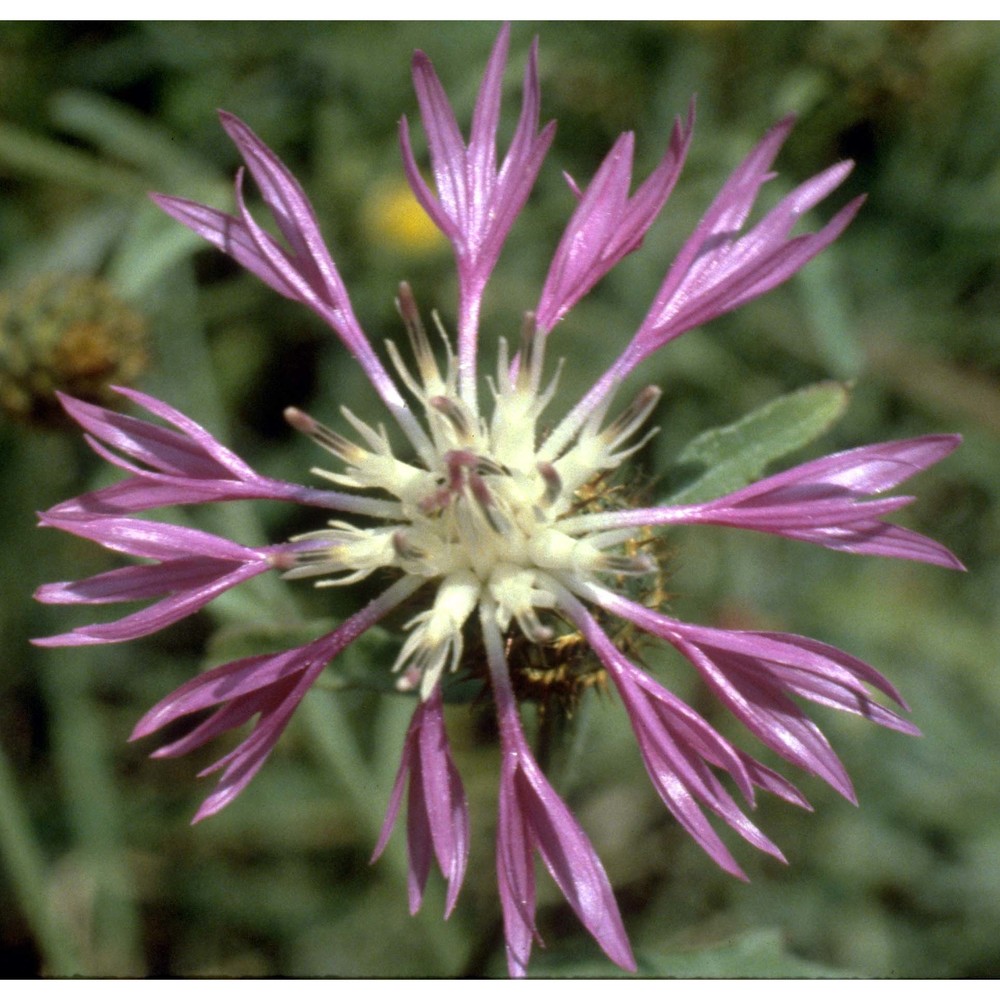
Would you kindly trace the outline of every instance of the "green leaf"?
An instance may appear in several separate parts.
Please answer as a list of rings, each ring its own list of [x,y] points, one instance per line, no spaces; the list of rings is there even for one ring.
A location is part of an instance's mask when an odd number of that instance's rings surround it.
[[[383,627],[375,626],[365,632],[337,657],[332,666],[321,678],[321,683],[332,689],[363,689],[399,695],[395,685],[400,675],[391,671],[400,647],[399,637]]]
[[[213,634],[208,643],[205,658],[207,667],[211,667],[242,658],[271,653],[276,653],[311,642],[333,629],[337,623],[325,618],[311,621],[282,624],[261,623],[223,627]]]
[[[192,198],[231,197],[229,183],[222,180],[213,168],[187,147],[162,123],[138,112],[127,105],[97,93],[78,90],[67,90],[54,95],[51,104],[51,113],[56,124],[69,133],[97,147],[109,162],[121,161],[135,167],[143,176],[167,187],[176,186]]]
[[[825,381],[777,398],[751,412],[733,424],[707,431],[690,442],[677,457],[675,471],[686,478],[686,484],[669,496],[669,503],[691,503],[709,500],[745,486],[761,477],[769,464],[806,445],[827,431],[845,412],[849,398],[848,386],[839,382]]]
[[[821,965],[796,956],[787,949],[782,932],[774,928],[754,931],[723,944],[698,950],[669,953],[651,954],[639,953],[640,971],[650,975],[675,978],[752,978],[767,979],[790,978],[843,978],[850,975],[843,970]]]
[[[111,165],[91,154],[69,145],[9,124],[0,124],[0,164],[16,173],[38,178],[44,181],[92,191],[117,197],[138,199],[144,195],[144,186],[138,176],[131,172]]]
[[[720,978],[725,979],[850,978],[850,972],[816,963],[796,956],[788,950],[781,931],[777,929],[764,929],[747,933],[724,943],[703,948],[671,952],[652,952],[648,950],[636,950],[637,976],[648,978],[685,979]],[[533,961],[530,974],[537,977],[600,978],[631,978],[631,974],[606,961],[597,959],[561,960],[557,956],[540,955]]]

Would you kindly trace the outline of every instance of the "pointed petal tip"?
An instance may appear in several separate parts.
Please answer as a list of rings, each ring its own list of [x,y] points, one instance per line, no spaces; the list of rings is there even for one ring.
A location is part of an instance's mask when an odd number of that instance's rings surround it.
[[[509,46],[511,31],[511,22],[503,22],[498,32],[492,47],[490,59],[494,58],[494,56],[500,54],[503,61],[506,61],[507,53]]]
[[[32,645],[43,648],[49,648],[70,647],[101,644],[116,641],[98,638],[88,635],[81,629],[53,636],[30,639]]]
[[[745,883],[750,883],[749,878],[729,851],[719,842],[719,851],[709,850],[706,844],[695,838],[695,841],[721,869],[730,875]]]
[[[420,911],[422,904],[422,894],[417,896],[411,896],[408,903],[408,912],[411,917],[415,917]]]
[[[929,446],[931,457],[919,468],[925,468],[937,463],[952,454],[963,442],[963,436],[957,432],[952,434],[930,434],[919,438],[907,439],[897,442],[901,446],[922,444]]]
[[[78,522],[82,520],[94,520],[90,516],[64,510],[65,505],[72,501],[64,501],[46,511],[36,512],[38,520],[38,527],[52,528],[58,530],[65,530],[62,525],[67,522]],[[55,584],[49,584],[40,586],[39,591],[47,587],[55,586]],[[36,591],[35,599],[42,600]]]
[[[626,971],[634,974],[638,972],[638,965],[634,955],[630,947],[626,942],[625,947],[626,951],[617,957],[613,957],[613,962]]]
[[[149,735],[148,731],[142,728],[142,719],[133,728],[133,730],[127,738],[127,742],[132,743],[144,738]],[[155,756],[155,751],[151,755],[151,756]]]
[[[140,718],[136,723],[128,739],[130,743],[146,737],[158,731],[169,720],[164,720],[164,709],[161,702]],[[161,748],[150,753],[152,757],[162,756]]]
[[[836,231],[838,235],[850,224],[868,199],[868,193],[862,193],[852,199],[831,219],[826,228],[833,228],[836,223],[837,228]],[[848,161],[851,165],[853,170],[853,161]],[[848,171],[843,177],[846,178]]]
[[[237,136],[233,133],[253,134],[248,125],[244,122],[236,115],[222,108],[217,109],[217,115],[222,126],[229,136],[235,140]]]
[[[81,422],[76,415],[78,412],[87,413],[88,404],[65,392],[59,390],[55,390],[55,395],[59,403],[70,418],[79,423]],[[93,409],[101,410],[101,407],[94,407],[94,404],[89,404]],[[117,391],[117,387],[111,385],[111,388]]]
[[[213,793],[206,798],[195,814],[191,822],[192,826],[214,815],[227,806],[241,794],[247,782],[241,779],[232,784],[227,784],[225,775],[220,784]],[[214,765],[199,773],[200,777],[214,769]]]
[[[61,639],[59,636],[50,636],[48,637],[39,637],[29,639],[29,643],[34,646],[41,648],[46,648],[57,647],[64,644],[55,640]]]
[[[202,210],[211,211],[206,207],[183,197],[154,192],[148,192],[147,196],[161,211],[190,228],[192,227],[187,220],[191,217],[193,210]]]
[[[213,816],[228,804],[229,798],[214,794],[204,801],[195,814],[190,823],[193,826]]]
[[[432,61],[426,53],[420,49],[415,49],[411,61],[411,68],[414,75],[421,74],[427,74],[436,75],[434,70]]]
[[[685,123],[686,131],[690,133],[693,131],[696,119],[698,95],[693,93],[689,101],[687,118]],[[679,115],[676,120],[680,124],[681,120]]]
[[[838,177],[842,180],[851,174],[855,168],[856,164],[856,160],[849,158],[839,161],[829,168],[831,174]]]

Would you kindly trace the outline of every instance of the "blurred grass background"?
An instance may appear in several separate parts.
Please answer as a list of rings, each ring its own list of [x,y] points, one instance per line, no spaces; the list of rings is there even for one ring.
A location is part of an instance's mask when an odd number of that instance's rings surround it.
[[[242,116],[293,168],[312,197],[363,324],[376,342],[401,332],[391,300],[401,278],[451,326],[455,288],[447,248],[431,237],[405,198],[394,130],[401,112],[416,117],[407,64],[415,46],[430,53],[466,125],[495,24],[79,24],[5,23],[0,28],[0,285],[3,315],[0,515],[6,534],[0,571],[0,782],[4,877],[0,884],[0,970],[6,975],[438,975],[503,973],[492,850],[497,752],[483,714],[456,704],[448,720],[473,809],[473,864],[455,916],[444,924],[437,881],[417,919],[407,916],[402,843],[368,866],[412,703],[364,690],[316,691],[248,791],[221,815],[192,829],[187,823],[209,786],[194,775],[224,750],[156,763],[126,737],[143,711],[205,663],[246,642],[280,642],[298,617],[337,619],[359,595],[256,582],[207,614],[140,643],[64,651],[32,649],[26,640],[91,618],[31,602],[38,583],[87,575],[117,564],[96,546],[34,527],[34,511],[115,478],[71,429],[57,425],[46,395],[51,387],[128,377],[202,421],[261,471],[306,482],[316,454],[281,425],[281,408],[294,403],[332,422],[340,403],[375,414],[371,392],[325,328],[156,212],[143,193],[155,189],[229,207],[236,156],[213,115],[220,105]],[[841,241],[786,287],[668,347],[642,373],[666,389],[648,465],[655,475],[693,434],[729,421],[778,394],[830,376],[853,384],[850,412],[809,455],[905,435],[958,430],[966,445],[914,485],[920,501],[901,519],[951,546],[970,573],[861,559],[760,536],[711,529],[676,535],[675,613],[691,621],[801,631],[868,659],[904,690],[924,738],[911,740],[817,708],[814,712],[855,778],[860,810],[804,779],[815,815],[764,800],[758,820],[789,857],[787,868],[736,846],[752,883],[730,881],[682,835],[649,786],[618,703],[597,697],[582,710],[555,776],[603,856],[646,971],[689,975],[833,973],[882,976],[992,976],[1000,973],[1000,693],[997,679],[1000,507],[1000,27],[973,23],[551,24],[515,26],[504,134],[517,112],[517,84],[531,37],[540,34],[544,118],[561,122],[552,154],[503,258],[485,308],[487,339],[517,332],[521,311],[532,306],[572,202],[559,170],[585,181],[620,130],[636,129],[642,177],[661,154],[672,118],[698,93],[698,127],[684,176],[641,252],[621,266],[559,329],[551,352],[570,356],[561,398],[568,401],[599,372],[639,322],[671,258],[728,173],[772,122],[792,110],[800,116],[765,201],[843,156],[858,161],[855,172],[822,215],[864,190],[869,203]],[[538,973],[611,972],[542,875]],[[252,542],[315,526],[315,519],[261,506],[191,513],[192,523]],[[720,714],[674,663],[670,681],[720,725]],[[389,665],[394,651],[376,636],[349,657]]]

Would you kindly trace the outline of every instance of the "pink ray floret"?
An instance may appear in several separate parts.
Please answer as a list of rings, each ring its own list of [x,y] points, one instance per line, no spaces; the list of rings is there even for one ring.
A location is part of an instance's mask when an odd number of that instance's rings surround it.
[[[509,45],[509,26],[505,26],[498,36],[486,68],[474,111],[469,143],[465,143],[446,94],[427,56],[418,51],[413,58],[413,79],[429,148],[436,195],[423,178],[414,155],[407,118],[401,118],[400,137],[405,174],[419,202],[453,245],[459,280],[459,313],[458,326],[459,372],[465,397],[475,401],[476,356],[479,309],[483,293],[511,227],[527,199],[554,136],[555,126],[552,122],[538,132],[540,100],[537,66],[537,42],[533,46],[525,69],[522,111],[506,155],[498,169],[496,147],[503,77]]]
[[[636,966],[607,875],[584,831],[542,773],[524,737],[498,631],[487,607],[483,606],[482,623],[501,740],[501,763],[497,837],[497,872],[505,929],[508,966],[512,976],[525,976],[533,942],[538,937],[535,925],[535,899],[534,850],[538,851],[549,872],[577,916],[612,961],[633,972]]]
[[[547,332],[624,257],[638,249],[646,233],[663,208],[680,175],[693,134],[694,110],[693,102],[686,121],[675,121],[667,151],[658,166],[630,198],[634,141],[633,133],[625,133],[615,143],[585,191],[579,194],[580,203],[569,222],[555,254],[536,309],[536,321],[540,330]]]
[[[775,772],[733,746],[691,708],[633,664],[615,646],[580,602],[566,593],[562,603],[609,672],[629,716],[647,772],[665,804],[692,837],[725,871],[745,880],[744,873],[701,810],[702,805],[724,821],[752,845],[784,861],[781,851],[749,820],[723,786],[712,767],[727,772],[749,805],[755,805],[755,787],[760,787],[806,809],[809,805],[796,788]]]
[[[238,747],[201,773],[223,772],[215,791],[206,799],[194,817],[196,822],[222,809],[244,789],[263,764],[301,701],[329,662],[418,588],[412,580],[403,578],[333,631],[306,645],[279,653],[255,656],[222,665],[187,682],[156,705],[136,724],[131,739],[145,737],[184,717],[210,709],[214,712],[185,736],[153,752],[155,757],[173,757],[185,754],[260,715],[251,734]]]
[[[604,609],[669,642],[695,666],[713,692],[761,742],[801,769],[824,780],[852,802],[857,801],[848,775],[821,731],[790,698],[789,694],[857,715],[888,728],[913,735],[919,732],[915,726],[874,700],[866,685],[875,688],[905,709],[905,702],[888,680],[864,662],[826,644],[800,636],[779,633],[725,630],[687,624],[642,606],[600,586],[592,585],[581,589]]]
[[[735,309],[782,284],[843,233],[862,205],[865,197],[859,196],[847,204],[818,232],[794,236],[790,234],[800,218],[842,184],[854,165],[848,160],[827,169],[796,188],[747,233],[741,232],[764,184],[775,176],[769,170],[795,121],[791,116],[775,125],[732,174],[672,264],[646,316],[622,353],[555,432],[561,438],[571,435],[641,361],[681,334]]]
[[[818,232],[794,237],[789,235],[798,220],[841,185],[854,165],[847,160],[828,169],[793,190],[753,228],[742,234],[742,229],[764,183],[771,178],[770,168],[794,121],[788,117],[773,128],[731,176],[675,260],[633,342],[640,359],[682,333],[734,309],[782,283],[839,236],[859,210],[864,197],[854,198]]]
[[[809,462],[704,503],[646,508],[583,516],[564,522],[563,531],[685,524],[712,524],[753,530],[782,536],[856,554],[875,555],[925,562],[959,570],[963,564],[944,546],[912,530],[882,521],[883,517],[914,501],[912,495],[871,499],[946,457],[961,443],[958,435],[932,435],[851,449]]]
[[[156,398],[132,389],[118,388],[118,392],[176,429],[162,426],[62,395],[60,399],[67,413],[86,431],[89,445],[110,463],[131,474],[124,481],[56,505],[48,512],[52,517],[132,513],[167,505],[215,502],[242,499],[273,499],[338,510],[377,514],[392,508],[384,502],[332,491],[314,489],[260,475],[197,423]]]
[[[195,529],[131,518],[59,516],[42,514],[40,523],[96,542],[113,551],[158,561],[153,565],[135,565],[105,572],[85,580],[42,585],[35,593],[36,600],[51,604],[96,604],[126,602],[164,596],[154,604],[112,623],[84,626],[62,635],[34,640],[36,645],[51,646],[122,642],[152,634],[192,614],[224,592],[272,568],[284,547],[248,548]]]
[[[288,246],[283,246],[256,222],[245,205],[242,191],[243,171],[237,173],[236,194],[238,217],[180,198],[157,194],[150,197],[164,211],[234,259],[282,295],[307,306],[330,326],[360,365],[403,430],[418,449],[427,447],[426,437],[409,412],[404,401],[357,320],[344,285],[323,240],[312,205],[290,171],[244,122],[227,112],[220,112],[220,120],[241,154]]]
[[[394,827],[407,785],[407,839],[409,858],[409,894],[411,915],[420,909],[432,858],[435,857],[448,886],[444,915],[449,916],[454,908],[467,866],[469,847],[469,820],[466,799],[461,779],[452,759],[445,730],[441,692],[439,687],[428,700],[420,703],[415,710],[405,741],[399,770],[391,793],[385,821],[372,858],[373,863],[384,852]]]

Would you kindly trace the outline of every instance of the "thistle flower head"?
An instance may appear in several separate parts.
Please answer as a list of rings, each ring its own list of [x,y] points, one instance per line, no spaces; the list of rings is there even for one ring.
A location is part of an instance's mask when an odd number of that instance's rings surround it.
[[[693,626],[666,614],[655,532],[676,524],[722,525],[776,534],[840,550],[960,566],[940,544],[882,519],[912,498],[880,495],[950,453],[959,439],[940,435],[864,447],[813,461],[704,502],[638,507],[609,502],[614,475],[649,439],[660,390],[653,385],[617,402],[618,387],[643,359],[683,332],[723,314],[785,281],[841,233],[861,204],[856,198],[816,232],[792,236],[793,225],[840,186],[851,164],[838,164],[799,186],[749,229],[746,223],[792,121],[778,123],[733,173],[666,273],[643,319],[611,366],[576,404],[557,405],[560,365],[547,360],[548,339],[568,312],[619,260],[639,247],[678,179],[693,135],[694,109],[675,122],[659,165],[631,192],[634,137],[622,135],[585,187],[570,181],[578,202],[519,332],[500,341],[495,358],[480,358],[479,327],[484,290],[553,139],[553,125],[540,129],[536,46],[525,68],[521,113],[509,148],[498,165],[496,137],[509,31],[502,29],[487,65],[466,142],[428,57],[416,54],[412,71],[429,150],[433,189],[420,170],[405,117],[400,132],[405,173],[418,200],[453,247],[459,279],[455,342],[442,328],[443,351],[425,328],[409,285],[399,286],[397,304],[408,344],[386,344],[387,367],[359,323],[304,191],[280,160],[243,122],[223,112],[222,124],[239,149],[281,236],[272,236],[247,210],[238,173],[235,215],[172,196],[154,195],[161,208],[236,260],[281,294],[310,308],[328,324],[366,374],[405,443],[342,406],[338,427],[328,427],[293,405],[284,417],[327,454],[316,474],[334,488],[307,487],[262,476],[186,416],[141,392],[122,391],[162,422],[154,423],[68,398],[63,403],[97,452],[127,473],[121,482],[55,506],[41,521],[152,563],[122,568],[80,582],[45,585],[36,596],[49,603],[101,603],[151,598],[144,611],[40,641],[45,645],[120,642],[147,635],[195,611],[229,588],[267,570],[326,588],[389,580],[380,594],[328,634],[301,647],[224,664],[189,681],[139,720],[136,738],[207,708],[207,718],[156,755],[181,755],[256,717],[251,734],[210,769],[222,774],[199,819],[229,804],[261,767],[303,697],[327,664],[366,630],[405,604],[409,611],[393,668],[398,689],[419,694],[375,857],[384,850],[406,794],[411,910],[418,909],[433,860],[448,883],[447,910],[454,908],[467,864],[471,828],[461,780],[447,743],[442,692],[453,672],[469,672],[492,692],[501,743],[497,872],[511,974],[524,974],[536,935],[534,855],[536,851],[583,924],[610,958],[627,969],[635,965],[607,875],[582,829],[539,768],[521,727],[518,694],[534,663],[547,663],[557,649],[586,648],[619,695],[653,785],[677,820],[720,867],[743,878],[739,864],[708,818],[713,815],[758,849],[781,859],[781,852],[745,814],[760,789],[802,807],[807,801],[787,779],[738,748],[640,666],[613,619],[676,648],[730,713],[778,756],[853,798],[850,780],[828,741],[799,705],[805,699],[906,733],[916,729],[876,697],[904,706],[897,691],[870,666],[824,643],[794,635]],[[284,543],[258,548],[133,515],[159,506],[252,499],[277,499],[325,510],[330,520]]]

